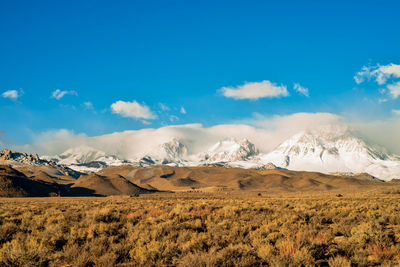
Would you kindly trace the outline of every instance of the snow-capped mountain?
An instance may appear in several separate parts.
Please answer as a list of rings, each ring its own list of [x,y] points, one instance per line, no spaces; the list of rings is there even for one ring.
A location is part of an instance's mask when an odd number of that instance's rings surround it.
[[[336,126],[326,126],[316,129],[304,131],[295,135],[281,144],[271,152],[260,157],[260,162],[271,162],[280,167],[294,170],[315,171],[323,172],[327,173],[332,172],[350,172],[355,173],[366,172],[374,176],[387,180],[400,176],[400,157],[391,155],[382,148],[368,144],[347,127],[334,125]]]
[[[223,139],[204,151],[189,154],[190,149],[181,140],[174,138],[170,141],[156,146],[148,152],[137,154],[128,160],[122,157],[112,156],[102,151],[87,147],[77,147],[66,151],[55,158],[58,163],[67,165],[76,170],[83,171],[96,171],[106,166],[128,163],[143,166],[158,164],[177,166],[196,166],[200,165],[267,169],[276,168],[283,168],[306,171],[316,171],[326,173],[367,173],[381,179],[387,180],[400,177],[400,157],[390,154],[384,149],[370,144],[365,141],[355,132],[346,126],[332,125],[303,131],[286,140],[269,153],[259,153],[258,149],[249,140],[229,138]]]
[[[247,139],[237,140],[233,138],[229,138],[218,142],[213,146],[206,152],[200,154],[200,160],[211,162],[226,162],[243,161],[248,160],[252,157],[256,156],[259,152],[255,145],[248,141]]]
[[[224,166],[229,167],[233,166],[238,167],[245,167],[250,163],[252,167],[255,163],[250,160],[250,159],[258,154],[258,149],[250,142],[246,139],[238,140],[231,138],[225,139],[218,142],[206,151],[195,154],[189,155],[187,147],[177,139],[175,138],[168,142],[160,145],[155,149],[141,156],[136,160],[132,161],[140,166],[144,166],[156,164],[163,164],[175,166],[192,166],[201,165]]]
[[[151,165],[156,164],[168,164],[178,166],[185,165],[186,159],[188,155],[188,151],[186,146],[174,137],[171,141],[159,145],[156,149],[141,155],[138,159],[133,161],[134,162],[141,166]]]
[[[14,164],[16,164],[20,163],[26,165],[34,165],[51,164],[51,163],[45,160],[40,159],[38,155],[37,154],[33,155],[25,153],[15,152],[14,152],[10,150],[6,149],[1,151],[0,152],[0,161],[8,162],[6,161],[14,162]]]
[[[53,157],[45,157],[50,159],[60,164],[70,166],[70,168],[79,171],[97,171],[107,166],[116,166],[121,165],[128,162],[113,155],[109,155],[102,151],[93,148],[88,146],[80,146],[69,149],[57,156]]]
[[[57,174],[62,175],[69,175],[73,177],[79,177],[80,173],[77,172],[71,168],[58,164],[54,161],[41,158],[36,154],[33,155],[25,153],[11,151],[11,150],[6,149],[1,151],[0,152],[0,164],[4,164],[9,165],[13,167],[36,166],[46,167],[47,168],[51,168],[57,171]]]

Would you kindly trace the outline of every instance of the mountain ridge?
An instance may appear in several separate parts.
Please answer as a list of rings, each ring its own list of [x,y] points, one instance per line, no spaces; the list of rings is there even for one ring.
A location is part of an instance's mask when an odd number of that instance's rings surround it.
[[[75,150],[75,154],[87,159],[93,158],[97,161],[86,162],[84,166],[90,171],[88,164],[96,165],[91,171],[97,171],[107,166],[116,166],[124,164],[131,164],[139,166],[164,165],[175,166],[216,166],[250,168],[260,168],[267,165],[287,169],[305,171],[314,171],[326,173],[367,173],[380,179],[388,180],[400,177],[400,157],[389,153],[383,148],[368,143],[361,138],[359,134],[348,127],[343,125],[326,125],[313,129],[309,129],[298,133],[287,139],[268,153],[261,153],[254,144],[246,138],[238,139],[228,137],[220,140],[208,148],[204,148],[202,152],[189,154],[190,149],[184,141],[174,138],[167,142],[160,144],[153,150],[143,153],[132,159],[124,159],[109,155],[99,150],[87,150],[93,154],[84,155],[84,151],[79,151],[79,147],[66,150],[71,152]],[[64,152],[57,157],[64,157],[59,163],[75,162],[67,166],[78,170],[85,170],[76,163],[76,156],[71,159],[67,158],[68,153]],[[99,159],[113,159],[103,161]]]

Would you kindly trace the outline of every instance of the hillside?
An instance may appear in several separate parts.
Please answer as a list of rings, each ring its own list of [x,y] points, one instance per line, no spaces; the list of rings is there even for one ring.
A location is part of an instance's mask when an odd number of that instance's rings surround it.
[[[253,191],[274,193],[319,192],[336,191],[340,192],[349,191],[364,191],[393,186],[397,183],[386,183],[367,173],[341,173],[325,174],[317,172],[296,171],[278,168],[272,164],[261,165],[256,168],[237,168],[225,165],[221,167],[216,163],[209,166],[186,166],[178,167],[162,165],[154,165],[143,167],[125,164],[118,166],[107,167],[96,173],[82,174],[77,178],[62,172],[57,164],[53,166],[21,164],[14,167],[6,165],[1,165],[0,196],[9,197],[42,196],[98,196],[121,195],[134,195],[165,191],[178,192],[187,191],[210,192],[249,192]]]
[[[8,166],[0,165],[0,197],[30,197],[49,196],[53,196],[57,194],[59,190],[59,188],[57,184],[42,182],[37,181],[29,179],[23,173],[16,170]]]
[[[149,189],[177,191],[197,190],[200,191],[256,191],[279,192],[311,192],[330,191],[367,190],[388,185],[388,183],[384,183],[362,175],[358,176],[347,176],[329,175],[316,172],[311,172],[293,171],[281,169],[264,170],[235,168],[211,167],[175,167],[158,165],[141,168],[111,167],[104,169],[99,173],[106,174],[114,173],[113,175],[121,174],[127,179],[141,187]]]
[[[152,192],[151,191],[140,187],[131,182],[122,176],[118,174],[107,176],[103,176],[98,174],[92,173],[93,174],[83,175],[75,181],[71,188],[76,189],[81,189],[92,190],[94,195],[104,196],[113,195],[135,195]]]

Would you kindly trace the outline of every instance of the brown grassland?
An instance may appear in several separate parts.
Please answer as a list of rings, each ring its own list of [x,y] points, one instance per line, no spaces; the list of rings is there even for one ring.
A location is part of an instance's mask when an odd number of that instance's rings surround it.
[[[194,266],[340,266],[398,266],[400,262],[400,191],[393,188],[387,191],[375,191],[356,193],[345,193],[341,196],[335,193],[313,194],[291,194],[275,195],[251,193],[234,194],[222,193],[181,193],[147,194],[136,197],[70,198],[36,198],[0,199],[0,266]]]

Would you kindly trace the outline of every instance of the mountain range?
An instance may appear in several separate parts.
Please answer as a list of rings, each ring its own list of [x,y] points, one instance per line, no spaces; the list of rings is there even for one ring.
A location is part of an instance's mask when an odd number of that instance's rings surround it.
[[[227,137],[195,153],[191,142],[174,138],[167,142],[156,144],[148,152],[138,153],[134,157],[126,158],[117,153],[111,154],[87,145],[73,147],[58,155],[40,157],[36,154],[32,155],[8,150],[0,151],[0,197],[53,196],[88,196],[133,195],[161,192],[223,192],[251,191],[276,193],[299,192],[352,192],[360,190],[390,190],[397,187],[400,170],[400,157],[392,154],[383,148],[369,143],[357,133],[346,127],[326,126],[300,132],[280,144],[269,152],[260,151],[250,140]]]
[[[389,180],[400,177],[400,157],[390,153],[383,148],[367,142],[357,133],[345,126],[333,125],[329,125],[300,132],[280,144],[270,152],[260,152],[250,140],[244,139],[237,139],[228,137],[197,153],[190,153],[191,149],[190,144],[186,144],[177,138],[173,138],[168,142],[159,144],[156,148],[144,153],[140,153],[130,158],[124,158],[120,155],[110,155],[100,150],[87,146],[80,146],[69,149],[59,155],[43,157],[50,161],[67,166],[72,169],[77,171],[96,172],[108,166],[119,166],[125,164],[131,164],[139,166],[164,165],[173,166],[217,166],[247,168],[279,168],[293,170],[352,175],[359,173],[366,173],[384,180]]]

